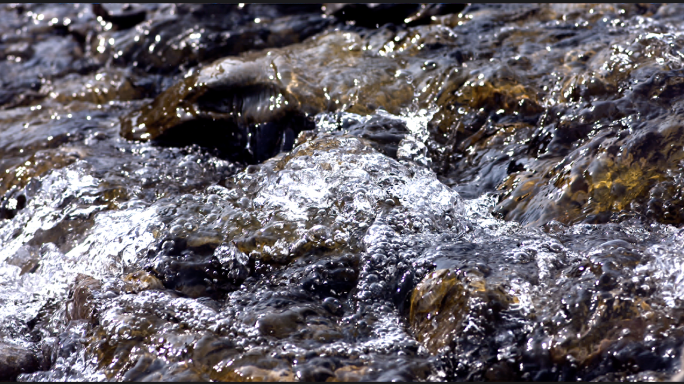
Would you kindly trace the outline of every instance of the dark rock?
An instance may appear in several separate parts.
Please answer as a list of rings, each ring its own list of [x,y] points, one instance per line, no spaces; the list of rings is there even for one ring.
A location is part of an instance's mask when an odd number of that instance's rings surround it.
[[[95,15],[100,17],[105,21],[110,22],[116,26],[118,30],[122,30],[131,28],[144,21],[146,17],[146,13],[145,9],[136,9],[132,6],[128,4],[122,7],[121,8],[120,12],[116,13],[110,11],[101,4],[97,3],[92,5],[92,10]]]
[[[399,24],[403,24],[405,19],[418,10],[420,6],[416,4],[346,4],[339,6],[334,6],[330,5],[327,11],[339,20],[347,22],[352,21],[358,26],[368,28],[373,28],[384,25],[388,23]]]
[[[30,373],[40,369],[40,361],[35,352],[21,346],[12,344],[5,342],[0,342],[0,380],[5,381],[15,381],[18,375],[22,373]]]

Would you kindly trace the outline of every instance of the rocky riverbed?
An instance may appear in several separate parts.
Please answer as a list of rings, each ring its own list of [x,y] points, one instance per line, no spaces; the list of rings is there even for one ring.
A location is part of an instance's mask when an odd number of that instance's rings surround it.
[[[664,381],[679,373],[684,329],[684,6],[669,4],[433,5],[83,4],[14,4],[0,7],[0,259],[0,380],[43,381]]]

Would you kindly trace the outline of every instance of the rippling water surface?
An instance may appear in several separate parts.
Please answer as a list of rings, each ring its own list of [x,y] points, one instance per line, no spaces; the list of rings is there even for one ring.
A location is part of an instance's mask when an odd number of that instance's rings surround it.
[[[26,381],[211,381],[501,381],[663,381],[678,373],[684,336],[684,72],[684,7],[677,5],[636,4],[470,5],[119,5],[16,5],[0,8],[0,310],[0,379]]]

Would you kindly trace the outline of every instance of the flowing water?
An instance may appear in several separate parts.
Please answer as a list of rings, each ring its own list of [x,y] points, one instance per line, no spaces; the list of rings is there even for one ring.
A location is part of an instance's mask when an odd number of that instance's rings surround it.
[[[182,380],[187,381],[446,381],[663,381],[679,373],[684,326],[684,6],[639,4],[465,5],[226,5],[16,4],[0,8],[0,54],[0,379],[26,381]]]

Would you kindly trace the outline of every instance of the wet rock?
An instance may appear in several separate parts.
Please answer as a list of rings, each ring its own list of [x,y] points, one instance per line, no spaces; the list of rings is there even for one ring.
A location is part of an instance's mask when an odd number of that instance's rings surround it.
[[[29,373],[38,370],[40,366],[40,363],[34,352],[24,347],[4,342],[0,343],[0,380],[12,381],[16,380],[17,376],[22,373]]]
[[[94,299],[94,291],[101,289],[101,283],[97,280],[89,276],[81,275],[77,277],[77,282],[73,290],[73,296],[67,307],[67,318],[70,320],[78,320],[82,319],[92,321],[94,320],[96,315],[93,301]]]
[[[515,380],[526,377],[592,380],[607,370],[626,376],[634,364],[646,370],[660,371],[673,362],[673,356],[660,359],[649,348],[658,350],[672,348],[677,342],[650,340],[665,325],[651,316],[655,307],[662,305],[662,298],[652,296],[647,280],[633,276],[634,268],[652,263],[650,257],[634,245],[635,239],[620,233],[620,229],[588,226],[585,233],[593,239],[582,248],[580,257],[565,258],[560,263],[563,248],[553,241],[542,247],[528,248],[519,240],[538,265],[527,274],[517,269],[502,279],[500,273],[508,267],[487,268],[486,264],[454,269],[439,269],[425,277],[412,293],[409,315],[417,337],[437,354],[460,356],[455,362],[453,373],[498,380]],[[543,298],[529,300],[526,291],[552,275],[559,287],[546,292],[560,297],[552,304],[532,304]],[[451,265],[457,258],[453,253],[457,248],[438,241],[436,248],[429,248],[425,254],[439,268]],[[498,354],[498,361],[479,368],[464,358],[469,353]],[[508,257],[510,262],[529,265],[531,260],[524,258],[521,251],[515,251]],[[558,239],[566,246],[577,247],[577,241],[566,242],[571,236],[567,232]],[[491,249],[515,247],[514,243],[497,240],[499,244]],[[531,348],[524,348],[531,334],[540,341]],[[465,254],[479,255],[472,246],[460,250]],[[603,359],[609,354],[617,357],[608,365]],[[434,311],[421,311],[420,303]],[[566,285],[570,276],[574,276],[571,285]],[[487,235],[478,232],[476,239]],[[678,336],[680,331],[671,329]],[[458,309],[446,310],[450,306]]]
[[[298,330],[298,324],[304,324],[304,317],[299,311],[293,310],[287,310],[287,311],[280,313],[265,315],[257,320],[256,326],[262,334],[272,336],[278,338],[282,338],[291,334]]]
[[[30,44],[26,42],[21,42],[19,43],[12,44],[6,47],[4,51],[4,55],[9,56],[18,57],[25,60],[29,58],[33,55],[34,51]]]
[[[670,378],[670,381],[676,382],[680,382],[684,381],[684,376],[681,371]],[[681,368],[679,369],[681,370]]]
[[[288,370],[269,370],[250,365],[244,365],[246,366],[241,366],[234,370],[223,370],[218,378],[226,381],[265,382],[294,381],[294,374]]]
[[[202,304],[196,305],[193,300],[180,298],[168,292],[144,291],[136,295],[123,295],[116,298],[124,305],[117,308],[102,308],[100,324],[94,331],[93,338],[89,340],[88,350],[97,355],[99,359],[107,364],[106,374],[110,377],[127,377],[140,379],[145,376],[152,378],[166,377],[170,379],[175,377],[196,378],[201,377],[202,373],[187,363],[176,363],[160,360],[149,355],[159,348],[171,348],[188,352],[196,342],[201,340],[202,336],[183,336],[180,327],[195,327],[193,318],[200,314],[202,326],[214,323],[215,310]],[[136,344],[144,338],[153,349],[134,349]],[[149,306],[153,302],[157,302],[154,306]]]
[[[411,4],[326,4],[326,13],[327,13],[342,21],[351,22],[355,25],[368,28],[378,27],[388,23],[400,24],[404,23],[406,18],[414,13],[418,10],[419,5]]]
[[[410,132],[405,121],[390,114],[375,114],[371,116],[361,116],[345,113],[340,113],[336,114],[327,114],[318,116],[317,131],[336,134],[348,134],[365,139],[370,142],[376,150],[388,156],[396,159],[398,148],[401,142]]]
[[[32,47],[35,53],[28,57],[29,52],[25,52],[26,59],[21,58],[22,54],[15,56],[13,60],[5,60],[0,66],[4,70],[1,79],[3,86],[3,90],[0,94],[0,104],[7,108],[28,105],[37,100],[41,100],[43,96],[36,92],[40,89],[44,79],[61,77],[73,71],[78,67],[75,63],[82,54],[77,42],[72,39],[65,39],[57,37],[50,37],[35,43]]]
[[[127,101],[141,99],[147,96],[156,94],[154,84],[146,85],[128,71],[115,70],[101,71],[84,76],[76,74],[70,74],[58,79],[48,82],[41,88],[40,93],[58,102],[66,104],[73,101],[82,101],[98,105],[105,104],[113,100],[122,101]]]
[[[7,199],[13,199],[17,202],[12,202],[8,201],[7,204],[15,208],[7,207],[14,210],[22,209],[27,197],[23,196],[23,203],[19,203],[18,198],[22,195],[20,191],[24,187],[34,178],[38,177],[52,170],[61,168],[74,162],[83,156],[83,153],[76,150],[69,150],[69,147],[64,150],[42,150],[29,157],[24,163],[13,167],[6,170],[0,189],[0,194],[10,190],[14,190],[17,197],[12,197],[8,196]]]
[[[334,296],[347,294],[356,284],[358,275],[358,271],[354,269],[354,263],[347,258],[343,258],[338,261],[328,261],[325,263],[318,263],[311,266],[309,275],[304,278],[302,287],[307,290],[317,295],[326,296],[332,295]],[[338,313],[339,307],[331,303],[330,306],[331,313]]]
[[[24,208],[26,203],[26,196],[21,193],[16,193],[17,191],[11,195],[3,197],[0,203],[0,219],[10,219],[14,217],[18,211]]]
[[[123,293],[110,299],[120,301],[116,306],[100,305],[100,323],[88,348],[107,366],[107,377],[158,377],[170,367],[144,356],[160,347],[179,352],[195,344],[199,371],[213,378],[273,377],[269,372],[311,379],[375,377],[397,348],[415,348],[395,320],[379,319],[367,308],[357,308],[347,300],[357,297],[358,260],[348,254],[350,247],[334,237],[345,233],[329,225],[348,215],[356,221],[362,208],[350,206],[342,211],[301,213],[300,208],[323,197],[322,205],[354,194],[335,183],[320,186],[325,193],[287,194],[289,200],[310,202],[305,204],[274,200],[274,195],[289,191],[302,191],[308,180],[308,171],[320,179],[328,175],[342,175],[346,184],[355,179],[366,184],[366,194],[387,210],[409,211],[418,221],[422,214],[433,220],[452,214],[458,199],[439,185],[430,171],[411,164],[402,165],[382,155],[356,139],[345,137],[324,137],[307,143],[289,157],[282,157],[241,173],[231,182],[245,188],[239,193],[231,193],[229,188],[215,186],[207,189],[207,196],[185,196],[183,206],[169,210],[160,207],[159,214],[175,218],[184,217],[182,238],[160,240],[158,249],[149,251],[148,274],[140,272],[129,275],[119,284]],[[280,218],[272,224],[263,219],[245,222],[246,226],[232,235],[249,231],[253,242],[236,239],[216,247],[216,240],[200,243],[210,237],[194,235],[193,215],[222,216],[219,212],[239,207],[245,214],[265,204],[279,204]],[[377,368],[369,369],[358,358],[360,352],[347,347],[355,340],[368,340],[375,328],[379,332],[400,335],[401,347],[395,341],[382,343],[377,350],[384,355]],[[406,265],[394,272],[394,258],[379,264],[370,254],[367,267],[376,264],[376,273],[404,276]],[[360,290],[368,289],[381,297],[394,283],[375,289],[383,282],[366,276]],[[155,280],[156,275],[165,286],[178,292],[131,287],[136,281]],[[205,341],[183,334],[185,326],[195,329],[212,329],[216,336],[205,335]],[[424,377],[425,361],[421,359],[404,364],[418,371],[400,377]],[[384,203],[388,199],[370,194],[372,190],[393,189],[397,201],[392,205]],[[409,197],[428,192],[437,199],[424,207]],[[380,170],[389,163],[404,169],[391,180]],[[274,248],[293,244],[295,252],[279,260]],[[227,345],[208,341],[220,336],[236,339],[239,343]],[[311,358],[324,350],[336,357],[330,361],[319,361]],[[346,156],[360,166],[352,168],[332,161]],[[405,181],[411,178],[425,185],[425,190],[415,191]],[[293,342],[304,343],[306,349],[292,353],[286,345]],[[397,320],[390,299],[381,311]],[[134,353],[141,339],[153,348]],[[283,185],[277,186],[270,183],[279,171]],[[185,355],[181,354],[171,359],[180,367]],[[359,177],[358,169],[367,169],[369,176]],[[192,309],[187,306],[200,300],[202,306]],[[234,279],[231,288],[221,286]],[[223,237],[232,232],[219,231]],[[232,305],[223,307],[227,299]],[[404,298],[410,288],[404,288]]]
[[[660,220],[679,220],[670,206],[663,210],[658,208],[658,200],[654,199],[650,208],[645,208],[650,190],[662,179],[672,183],[667,166],[655,159],[647,160],[634,153],[624,159],[611,151],[602,156],[596,150],[643,147],[642,140],[659,141],[656,131],[627,134],[626,127],[646,125],[667,131],[669,123],[662,120],[664,112],[654,105],[650,113],[637,112],[629,100],[648,100],[668,99],[675,88],[678,66],[663,68],[652,58],[626,53],[628,61],[618,65],[608,39],[595,38],[576,32],[557,35],[555,44],[546,51],[536,49],[530,38],[502,32],[498,38],[501,44],[523,44],[525,53],[557,58],[566,64],[553,80],[545,75],[542,62],[534,64],[520,54],[506,64],[494,58],[484,71],[480,64],[467,81],[453,84],[454,90],[441,95],[444,107],[433,118],[433,138],[440,146],[429,145],[438,171],[448,179],[456,178],[460,180],[458,189],[469,196],[497,189],[503,192],[497,213],[510,220],[518,220],[524,223],[541,223],[555,218],[568,223],[581,221],[600,222],[615,220],[631,212]],[[560,10],[541,8],[522,9],[517,16],[492,13],[489,9],[467,9],[478,23],[500,23],[508,17],[530,17],[538,21],[556,19]],[[669,58],[668,48],[652,40],[640,41],[639,46],[648,46]],[[629,179],[631,172],[647,181],[643,187],[631,187]],[[626,8],[619,12],[636,15],[642,12],[635,8]],[[432,150],[441,147],[455,145],[455,152]],[[649,93],[656,81],[659,85],[656,99]],[[606,14],[617,12],[616,8],[606,7],[597,11]],[[564,19],[583,18],[579,9]],[[520,166],[517,170],[504,167],[510,161]],[[671,159],[666,162],[673,165],[679,160],[673,152]],[[599,63],[615,62],[614,66],[599,68]],[[483,61],[473,56],[468,67]],[[583,177],[596,174],[596,184]],[[611,175],[609,182],[604,176],[608,171]],[[555,86],[548,85],[544,79],[554,82]],[[481,103],[478,94],[486,95]],[[459,102],[458,95],[468,96]],[[644,117],[636,123],[637,114]],[[677,195],[674,188],[668,194]],[[628,170],[634,166],[640,171]]]
[[[112,12],[106,8],[101,4],[93,4],[92,7],[93,14],[94,14],[106,22],[111,22],[118,30],[131,28],[145,20],[146,12],[144,9],[136,9],[129,4],[122,6],[119,12]],[[110,7],[113,5],[107,5]]]
[[[108,30],[106,20],[102,20],[105,31],[92,41],[92,51],[99,62],[113,61],[116,65],[137,67],[149,73],[174,73],[202,62],[208,62],[227,55],[236,55],[251,50],[283,46],[299,42],[327,27],[331,22],[321,17],[320,6],[309,7],[265,6],[250,4],[239,8],[235,5],[199,4],[198,5],[149,5],[133,10],[121,12],[122,28],[140,22],[133,28],[118,31],[111,27],[117,23],[112,19]],[[113,40],[111,47],[99,42]],[[144,11],[147,21],[139,22],[144,15]]]
[[[281,50],[272,50],[265,54],[223,59],[194,73],[189,73],[187,78],[163,93],[151,104],[122,121],[122,135],[129,139],[146,140],[159,138],[162,142],[167,134],[175,136],[196,127],[200,130],[197,135],[184,134],[188,143],[206,136],[208,141],[221,134],[233,147],[232,152],[248,146],[254,158],[262,159],[292,145],[294,137],[303,130],[314,128],[302,117],[326,111],[338,110],[367,114],[379,108],[395,113],[412,98],[411,84],[395,84],[390,74],[402,69],[396,63],[374,55],[346,48],[351,45],[363,43],[357,34],[330,33],[288,48],[297,54],[286,54]],[[322,50],[337,58],[331,63],[321,61]],[[353,68],[359,66],[371,68],[371,73],[356,73]],[[257,142],[247,140],[248,133],[258,137]],[[301,71],[305,62],[309,70]],[[254,151],[264,151],[261,156]]]
[[[182,246],[183,241],[178,241],[179,244],[153,259],[148,269],[159,278],[158,282],[167,288],[173,289],[190,297],[195,298],[207,296],[217,298],[221,297],[225,292],[235,289],[247,276],[249,270],[247,264],[249,260],[226,260],[225,251],[218,250],[218,258],[213,251],[214,246],[208,245],[197,248]]]
[[[155,289],[163,289],[163,284],[155,277],[144,271],[137,271],[139,272],[132,273],[125,276],[123,280],[127,283],[124,288],[127,293],[136,293],[144,290]]]
[[[291,232],[290,236],[297,235],[289,244],[271,240],[253,250],[245,249],[245,253],[260,251],[263,258],[289,255],[294,256],[316,249],[354,249],[364,231],[359,225],[371,223],[375,215],[370,215],[363,207],[374,207],[378,209],[390,209],[394,205],[386,204],[388,200],[405,207],[413,214],[431,216],[446,211],[452,214],[459,209],[457,197],[436,183],[429,171],[410,165],[406,167],[380,154],[359,140],[346,137],[323,137],[298,147],[292,154],[270,163],[278,173],[264,172],[261,176],[268,185],[255,196],[254,203],[261,208],[267,207],[274,212],[280,212],[282,219],[296,223],[305,217],[310,217],[304,227]],[[423,203],[412,198],[417,192],[411,183],[424,183],[426,189],[421,192],[435,194],[435,205],[426,206],[424,211],[420,212]],[[274,185],[265,180],[278,180]],[[292,211],[293,206],[303,207]]]
[[[185,381],[196,382],[209,381],[209,378],[196,370],[191,364],[184,363],[178,364],[166,364],[162,361],[150,355],[144,355],[139,358],[136,363],[122,378],[123,381]]]
[[[21,274],[35,272],[39,264],[39,260],[38,253],[35,248],[31,247],[22,247],[12,257],[7,259],[6,262],[7,264],[16,266],[21,268]]]
[[[514,298],[507,296],[503,290],[495,287],[487,288],[486,280],[475,277],[464,283],[454,271],[444,270],[439,270],[432,273],[417,285],[412,294],[410,310],[410,323],[418,340],[424,343],[433,353],[450,344],[458,332],[462,331],[463,322],[469,312],[477,306],[488,306],[490,316],[500,316],[500,312],[506,309],[515,302]]]
[[[682,345],[682,206],[681,147],[682,40],[677,5],[610,4],[330,5],[78,5],[18,4],[0,7],[0,82],[0,171],[4,175],[0,187],[0,337],[36,349],[41,371],[18,373],[21,381],[191,380],[518,381],[648,381],[673,377]]]
[[[412,26],[425,24],[429,24],[435,21],[439,16],[460,14],[467,6],[464,4],[422,4],[419,10],[404,20],[405,23]]]
[[[289,150],[292,146],[295,136],[307,125],[304,118],[295,114],[293,109],[287,107],[288,102],[284,97],[280,88],[268,81],[266,74],[252,65],[243,66],[237,60],[229,60],[220,66],[220,72],[226,71],[235,78],[217,82],[209,80],[216,75],[202,73],[193,81],[181,83],[179,90],[166,92],[151,105],[147,106],[142,118],[124,122],[124,135],[130,139],[158,139],[157,143],[164,145],[186,145],[194,143],[207,147],[213,147],[233,158],[246,160],[250,162],[261,161],[283,150]],[[198,90],[185,101],[185,88]],[[208,80],[210,90],[201,89]],[[200,108],[205,110],[205,113],[199,112]],[[177,106],[178,101],[184,104]]]
[[[672,180],[667,176],[669,165],[680,161],[678,153],[672,152],[663,153],[650,146],[677,145],[673,142],[668,145],[665,137],[672,138],[676,137],[677,126],[666,120],[659,123],[658,132],[643,132],[639,135],[622,138],[608,134],[598,143],[587,144],[584,148],[601,151],[607,148],[622,148],[620,155],[608,151],[604,154],[597,154],[595,159],[580,159],[579,151],[570,155],[568,161],[573,162],[573,167],[565,170],[552,172],[554,185],[563,190],[557,203],[546,205],[544,209],[528,214],[526,220],[543,220],[548,217],[562,217],[563,221],[571,221],[585,218],[589,221],[603,213],[620,212],[635,210],[643,215],[676,222],[680,217],[672,211],[678,200],[675,196],[668,198],[670,206],[659,208],[648,208],[649,196],[661,194],[676,195],[679,188],[671,184],[668,193],[663,189],[664,185],[656,186],[659,181]],[[525,188],[525,193],[546,188],[544,178],[540,179],[533,177]],[[507,201],[500,206],[500,211],[508,215],[518,215],[515,203]],[[548,196],[544,193],[538,197],[531,197],[528,204],[539,205]],[[574,208],[560,216],[558,211],[568,204]],[[512,192],[510,196],[518,196],[524,192],[520,187],[518,191]],[[663,205],[653,201],[651,207]],[[602,222],[608,219],[598,219]],[[639,205],[645,208],[638,209]]]

